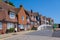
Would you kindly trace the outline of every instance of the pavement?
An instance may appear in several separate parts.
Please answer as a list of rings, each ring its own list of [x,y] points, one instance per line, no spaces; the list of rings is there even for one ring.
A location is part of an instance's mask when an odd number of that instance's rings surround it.
[[[45,29],[47,30],[43,30],[39,31],[41,30],[37,31],[32,30],[28,31],[25,31],[14,33],[5,34],[0,36],[0,40],[60,40],[60,30],[55,31],[49,30]]]
[[[24,34],[25,35],[18,35],[8,38],[3,39],[5,40],[60,40],[60,38],[58,37],[53,37],[52,34],[55,33],[51,30],[44,30],[42,31],[36,31]],[[53,34],[56,35],[58,34]],[[60,32],[60,31],[59,30],[59,32]]]
[[[14,33],[16,32],[5,34],[0,35],[0,40],[3,40],[7,38],[13,37],[18,35],[22,35],[30,32],[33,32],[35,30],[32,30],[28,31],[24,31],[18,32]]]

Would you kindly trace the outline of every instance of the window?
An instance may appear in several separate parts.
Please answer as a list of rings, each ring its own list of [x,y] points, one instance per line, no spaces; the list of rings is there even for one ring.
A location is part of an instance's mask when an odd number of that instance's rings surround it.
[[[24,16],[22,16],[22,20],[24,20]]]
[[[24,29],[24,25],[19,25],[20,30],[21,29]]]
[[[34,25],[34,22],[31,22],[32,25]]]
[[[2,29],[2,22],[0,22],[0,29]]]
[[[10,12],[9,15],[11,19],[15,19],[15,13],[14,12]]]
[[[7,29],[14,28],[14,24],[12,23],[7,23]]]

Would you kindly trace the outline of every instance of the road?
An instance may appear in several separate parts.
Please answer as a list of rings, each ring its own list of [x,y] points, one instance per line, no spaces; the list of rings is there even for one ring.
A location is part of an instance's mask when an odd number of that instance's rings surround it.
[[[17,35],[9,38],[3,39],[6,40],[60,40],[59,36],[60,38],[60,31],[59,31],[52,32],[52,30],[43,30],[45,31],[41,30],[43,31],[37,31],[29,33],[22,35]]]

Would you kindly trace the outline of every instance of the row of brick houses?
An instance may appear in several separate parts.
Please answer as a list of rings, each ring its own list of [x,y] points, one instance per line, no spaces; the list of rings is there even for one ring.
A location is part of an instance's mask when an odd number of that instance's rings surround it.
[[[20,7],[21,8],[16,8],[4,2],[0,2],[0,35],[2,33],[6,33],[6,31],[7,29],[17,27],[18,31],[20,31],[20,29],[27,30],[31,30],[33,27],[37,28],[38,26],[46,23],[46,24],[53,25],[54,22],[53,19],[45,17],[46,16],[39,15],[39,13],[37,12],[33,12],[32,10],[30,11],[25,10],[21,4]],[[45,22],[45,20],[46,20],[46,21]]]

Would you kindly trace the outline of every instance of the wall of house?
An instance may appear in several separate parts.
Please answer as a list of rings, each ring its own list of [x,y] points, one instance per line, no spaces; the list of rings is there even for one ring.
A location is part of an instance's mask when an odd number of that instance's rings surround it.
[[[2,24],[2,28],[0,28],[0,34],[2,34],[6,33],[7,26],[6,22],[1,22]]]
[[[18,15],[18,24],[27,24],[26,15],[24,11],[23,7],[21,7],[19,12]],[[22,17],[23,15],[24,19],[22,19]]]
[[[7,27],[7,23],[5,22],[3,22],[2,31],[3,34],[6,33]]]

